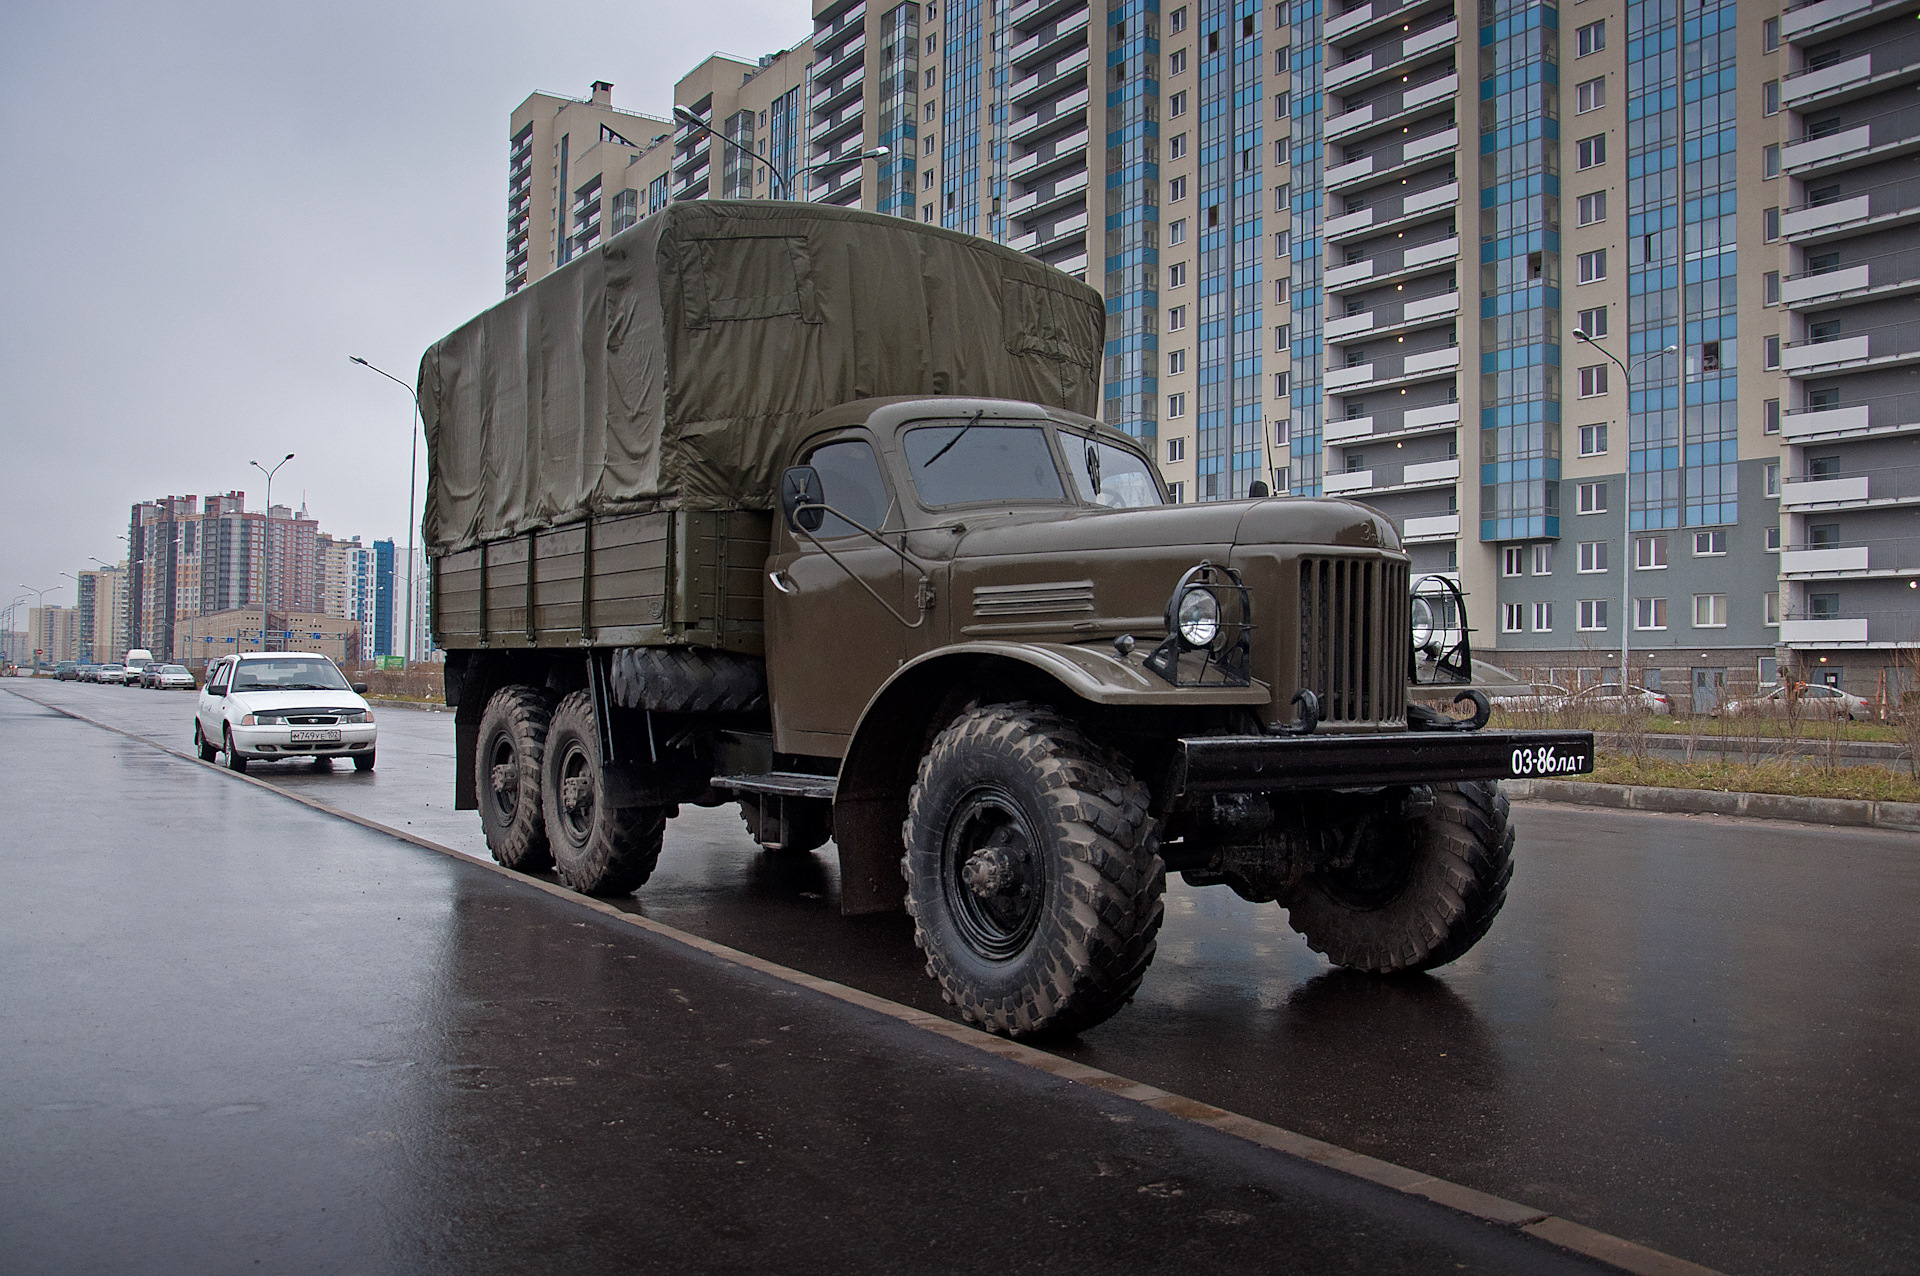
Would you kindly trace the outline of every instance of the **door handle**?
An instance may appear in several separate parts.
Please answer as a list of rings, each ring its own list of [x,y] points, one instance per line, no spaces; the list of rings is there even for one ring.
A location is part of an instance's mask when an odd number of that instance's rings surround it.
[[[783,594],[790,595],[797,594],[797,590],[783,571],[776,570],[768,573],[768,579],[776,589]]]

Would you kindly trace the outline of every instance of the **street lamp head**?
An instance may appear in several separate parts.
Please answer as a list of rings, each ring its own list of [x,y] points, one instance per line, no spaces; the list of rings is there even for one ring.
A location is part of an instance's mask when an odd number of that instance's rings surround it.
[[[892,154],[890,148],[883,145],[871,149],[862,153],[862,159],[883,160],[887,158]]]
[[[349,355],[350,362],[364,366],[369,366],[367,360],[359,356]]]
[[[697,117],[686,107],[676,103],[672,109],[673,118],[686,122],[698,123]]]
[[[1574,338],[1592,344],[1594,339],[1584,330],[1576,328],[1573,331]]]
[[[281,459],[286,460],[290,460],[294,458],[294,454],[288,453]]]

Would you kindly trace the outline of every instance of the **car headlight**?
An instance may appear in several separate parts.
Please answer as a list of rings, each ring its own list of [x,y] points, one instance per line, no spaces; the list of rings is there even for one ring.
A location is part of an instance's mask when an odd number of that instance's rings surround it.
[[[371,710],[354,710],[350,709],[339,711],[338,721],[343,724],[355,724],[373,721]]]
[[[1185,590],[1176,607],[1177,631],[1183,644],[1191,649],[1209,648],[1220,633],[1220,611],[1218,602],[1209,588],[1198,587]]]
[[[1425,598],[1415,596],[1412,601],[1411,612],[1411,625],[1413,646],[1416,651],[1425,651],[1432,643],[1435,630],[1435,625],[1432,607]]]
[[[243,716],[240,720],[240,725],[244,726],[269,725],[278,725],[282,720],[279,715],[264,713],[256,714],[250,713]]]

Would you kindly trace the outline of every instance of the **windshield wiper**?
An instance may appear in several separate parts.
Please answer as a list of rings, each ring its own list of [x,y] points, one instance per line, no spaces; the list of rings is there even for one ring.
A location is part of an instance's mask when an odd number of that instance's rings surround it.
[[[984,409],[977,411],[969,421],[945,444],[938,450],[922,465],[922,469],[930,468],[932,464],[942,457],[959,442],[961,438],[981,420]]]

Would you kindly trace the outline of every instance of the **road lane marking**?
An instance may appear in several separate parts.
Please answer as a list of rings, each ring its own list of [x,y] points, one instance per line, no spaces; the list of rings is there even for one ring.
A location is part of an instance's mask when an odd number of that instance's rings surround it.
[[[6,687],[17,697],[312,809],[484,870],[733,964],[899,1021],[1007,1061],[1146,1106],[1160,1112],[1427,1201],[1611,1265],[1634,1276],[1722,1276],[1711,1269],[1541,1210],[1382,1160],[1142,1083],[759,957],[475,857],[429,839],[285,789],[252,775],[233,771],[146,736]]]

